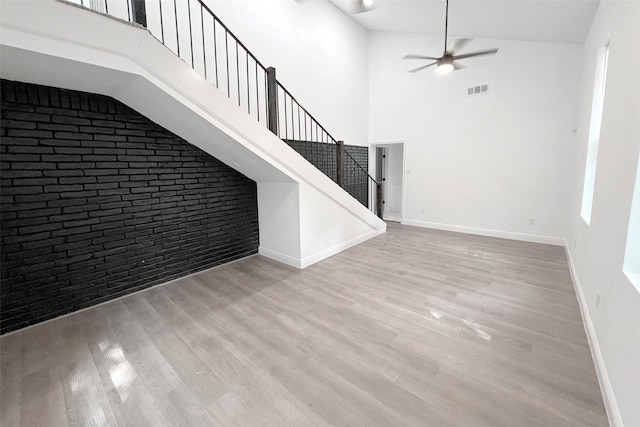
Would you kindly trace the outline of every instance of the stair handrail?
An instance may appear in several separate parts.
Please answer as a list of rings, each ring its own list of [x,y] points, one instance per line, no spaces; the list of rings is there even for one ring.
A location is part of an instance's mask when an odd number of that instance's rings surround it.
[[[311,119],[317,123],[320,128],[327,136],[330,141],[335,144],[338,140],[331,135],[313,116],[309,113],[285,87],[278,80],[278,85],[296,104],[300,106],[300,107]],[[357,167],[363,171],[372,180],[377,183],[377,181],[369,174],[367,170],[363,167],[350,155],[348,151],[344,152],[356,163]],[[280,137],[277,133],[276,135]]]
[[[221,90],[226,89],[228,97],[232,100],[236,98],[239,106],[246,107],[247,113],[255,117],[277,136],[286,142],[288,138],[288,128],[292,130],[292,138],[295,138],[295,114],[288,125],[287,97],[291,105],[292,115],[294,102],[298,109],[298,138],[302,132],[300,112],[304,112],[305,134],[305,141],[334,144],[336,148],[336,158],[344,153],[366,178],[368,192],[366,201],[349,192],[349,185],[340,179],[341,173],[337,172],[335,181],[353,196],[381,217],[380,185],[356,159],[344,148],[344,144],[333,137],[276,78],[275,68],[263,66],[260,61],[218,17],[202,0],[186,0],[187,14],[184,18],[184,25],[188,24],[188,49],[189,55],[181,54],[181,33],[178,4],[177,0],[73,0],[71,2],[99,12],[142,25],[157,39],[196,71],[202,71],[204,78]],[[225,62],[223,70],[218,68],[218,48],[221,43],[218,33],[218,28],[223,29]],[[175,21],[171,28],[165,27],[163,5],[168,3],[173,6],[172,14]],[[231,86],[230,73],[234,69],[230,65],[229,36],[235,49],[235,73],[234,87]],[[201,45],[194,45],[194,22],[198,24],[199,17],[199,32],[202,39]],[[147,5],[157,7],[158,13],[157,19],[149,20]],[[207,69],[212,57],[207,58],[207,52],[214,55],[213,63],[215,74],[215,81]],[[175,44],[169,42],[165,34],[171,31],[175,34]],[[246,79],[246,103],[241,85],[241,76]],[[202,60],[196,65],[195,51],[201,49]],[[212,48],[207,49],[206,30],[211,36]],[[205,15],[210,19],[213,28],[205,27]],[[251,99],[251,83],[255,83],[254,87],[255,103]],[[278,99],[280,91],[284,97],[281,104]],[[243,56],[243,71],[239,68]],[[121,5],[126,2],[126,13]],[[275,87],[275,91],[270,90],[270,84]],[[280,104],[284,107],[282,113],[279,109]],[[307,123],[311,132],[307,135]],[[313,130],[314,126],[316,131],[313,141]],[[226,82],[220,80],[221,73]],[[192,3],[196,4],[196,9],[192,8]],[[250,74],[250,65],[254,68]],[[120,5],[120,10],[113,4]],[[284,133],[282,129],[281,124],[284,124]],[[179,9],[183,9],[183,1]]]

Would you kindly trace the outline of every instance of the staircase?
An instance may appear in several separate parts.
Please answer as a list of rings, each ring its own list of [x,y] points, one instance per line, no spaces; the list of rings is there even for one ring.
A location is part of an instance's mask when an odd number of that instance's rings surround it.
[[[326,131],[275,78],[275,70],[264,67],[200,0],[147,2],[136,0],[81,0],[79,5],[53,0],[35,2],[10,1],[0,4],[2,78],[103,94],[116,98],[257,182],[260,226],[260,253],[300,269],[385,231],[386,226],[369,208],[376,211],[375,182],[343,146]],[[336,172],[329,178],[304,158],[321,166],[329,163],[324,156],[334,151]],[[307,147],[303,157],[289,147]],[[358,200],[336,184],[349,190]]]
[[[159,0],[155,2],[140,0],[75,0],[70,2],[148,28],[151,34],[207,80],[221,91],[248,114],[265,126],[364,205],[381,217],[381,200],[376,197],[380,186],[368,173],[367,167],[360,164],[344,146],[343,141],[338,141],[325,129],[277,79],[275,68],[264,66],[212,11],[202,0]]]

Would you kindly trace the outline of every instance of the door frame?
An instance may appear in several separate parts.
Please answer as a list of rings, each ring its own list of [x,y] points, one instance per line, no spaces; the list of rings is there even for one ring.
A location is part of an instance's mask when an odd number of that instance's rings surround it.
[[[374,169],[371,173],[372,176],[376,176],[377,172],[377,148],[388,148],[392,145],[396,145],[400,144],[402,147],[402,164],[401,183],[400,181],[401,189],[400,223],[404,224],[405,219],[404,214],[406,202],[405,200],[406,194],[406,142],[403,140],[390,140],[388,141],[378,141],[370,143],[369,156],[369,163]],[[388,168],[388,162],[385,162],[386,168]],[[383,212],[384,214],[384,207]]]

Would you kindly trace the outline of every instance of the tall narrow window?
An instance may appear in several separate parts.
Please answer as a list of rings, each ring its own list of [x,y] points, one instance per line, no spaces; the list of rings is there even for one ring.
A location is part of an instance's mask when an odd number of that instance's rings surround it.
[[[628,229],[625,256],[623,267],[624,272],[639,291],[640,289],[640,159],[639,157],[633,196]]]
[[[609,43],[598,51],[592,106],[587,155],[581,211],[581,217],[590,225],[595,183],[596,167],[604,101],[608,60]]]

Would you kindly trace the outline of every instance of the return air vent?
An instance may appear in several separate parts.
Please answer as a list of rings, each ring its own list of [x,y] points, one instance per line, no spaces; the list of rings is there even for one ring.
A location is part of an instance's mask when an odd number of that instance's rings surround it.
[[[476,86],[472,87],[467,88],[467,95],[470,96],[485,94],[489,92],[488,84],[484,84]]]

